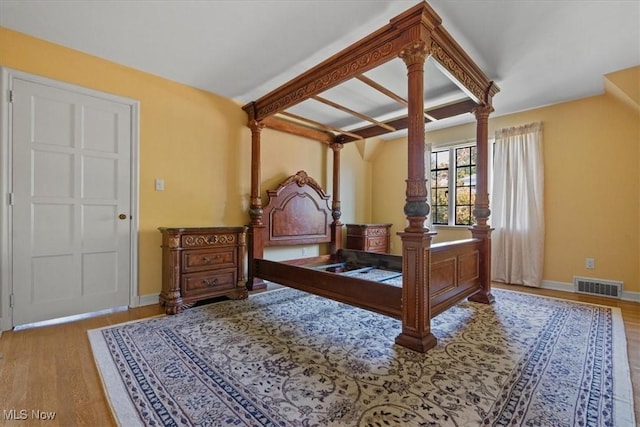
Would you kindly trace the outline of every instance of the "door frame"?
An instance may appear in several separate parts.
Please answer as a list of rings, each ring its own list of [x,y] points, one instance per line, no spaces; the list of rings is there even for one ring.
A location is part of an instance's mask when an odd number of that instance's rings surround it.
[[[0,103],[0,265],[0,333],[13,327],[13,310],[10,303],[10,297],[12,290],[12,208],[9,204],[9,194],[13,188],[11,152],[12,154],[10,92],[13,88],[13,79],[19,79],[99,98],[129,106],[131,111],[130,194],[131,211],[130,232],[130,242],[129,307],[136,307],[140,305],[138,274],[139,195],[139,125],[140,101],[92,89],[5,67],[0,66],[0,91],[2,99]]]

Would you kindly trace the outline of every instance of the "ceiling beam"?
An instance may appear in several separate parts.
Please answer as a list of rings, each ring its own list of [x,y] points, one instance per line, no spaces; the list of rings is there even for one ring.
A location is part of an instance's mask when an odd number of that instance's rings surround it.
[[[268,117],[261,122],[268,128],[273,129],[299,136],[307,138],[327,144],[330,144],[334,142],[334,135],[330,133],[308,127],[275,117]]]
[[[361,74],[354,77],[359,80],[382,93],[386,95],[402,105],[406,107],[408,106],[408,101],[375,81]]]
[[[324,104],[340,110],[353,116],[369,122],[386,129],[392,132],[398,129],[365,115],[350,109],[346,107],[316,95],[310,98],[313,99]]]
[[[354,133],[341,129],[337,128],[315,121],[311,119],[290,113],[285,111],[285,112],[278,113],[279,115],[291,118],[295,120],[310,124],[319,128],[329,131],[335,132],[339,134],[347,135],[356,139],[364,139],[364,138]]]
[[[431,122],[432,118],[441,119],[471,112],[478,104],[469,98],[464,100],[459,101],[440,107],[425,110],[425,122]],[[375,125],[349,131],[365,138],[369,138],[389,133],[388,129]],[[408,125],[408,119],[406,115],[398,118],[385,121],[386,124],[397,129],[406,129]],[[346,135],[342,135],[336,138],[336,142],[346,143],[356,140]]]

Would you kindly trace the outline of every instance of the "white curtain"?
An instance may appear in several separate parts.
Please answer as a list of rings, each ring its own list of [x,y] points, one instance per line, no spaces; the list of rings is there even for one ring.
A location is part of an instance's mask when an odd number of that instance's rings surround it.
[[[537,287],[541,286],[543,266],[544,246],[544,201],[543,197],[544,177],[542,138],[542,123],[533,123],[522,126],[497,130],[495,137],[491,224],[494,229],[492,236],[492,279],[501,282]]]

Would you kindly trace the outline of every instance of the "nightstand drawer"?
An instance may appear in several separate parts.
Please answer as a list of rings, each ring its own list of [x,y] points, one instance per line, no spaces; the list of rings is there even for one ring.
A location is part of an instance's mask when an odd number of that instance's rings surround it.
[[[367,238],[367,250],[371,252],[387,252],[389,238],[386,236],[382,236],[378,237],[371,237]]]
[[[234,247],[227,247],[214,250],[207,249],[205,250],[191,250],[182,252],[183,260],[182,264],[184,273],[215,269],[232,268],[236,265],[236,258],[235,260],[236,250]]]
[[[181,236],[181,247],[190,249],[193,248],[209,248],[222,246],[237,245],[238,243],[238,233],[233,231],[225,232],[224,231],[212,233],[200,233],[188,234]]]
[[[187,274],[183,276],[182,291],[182,295],[187,297],[199,294],[214,294],[218,291],[222,291],[232,289],[236,286],[236,270],[233,269],[219,271]]]
[[[347,230],[346,249],[352,249],[380,253],[389,253],[390,249],[390,229],[393,224],[346,224]]]
[[[379,236],[387,236],[389,233],[389,229],[392,224],[347,224],[347,234],[353,236],[357,237],[366,236],[370,237]]]

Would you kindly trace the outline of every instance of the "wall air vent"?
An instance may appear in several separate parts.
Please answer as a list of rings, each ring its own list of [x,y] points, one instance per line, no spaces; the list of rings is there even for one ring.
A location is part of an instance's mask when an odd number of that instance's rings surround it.
[[[621,298],[623,283],[624,282],[574,276],[573,283],[574,281],[574,292],[616,298]]]

